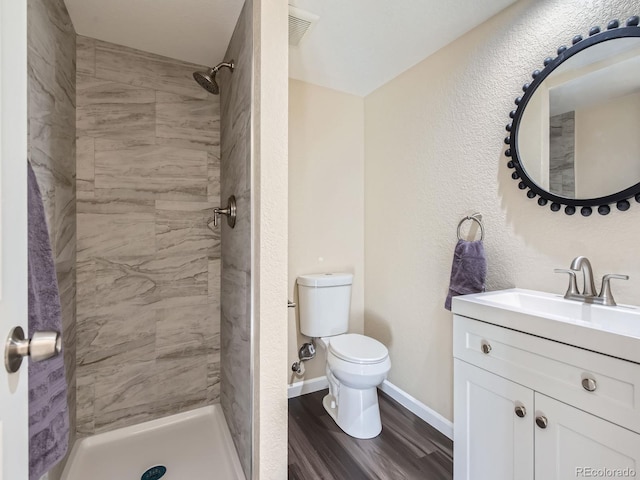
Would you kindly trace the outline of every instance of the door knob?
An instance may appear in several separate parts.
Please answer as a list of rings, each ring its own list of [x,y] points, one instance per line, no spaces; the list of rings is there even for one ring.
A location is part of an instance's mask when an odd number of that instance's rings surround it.
[[[481,349],[484,354],[488,354],[491,352],[492,348],[491,346],[488,342],[484,341],[483,342],[481,345]]]
[[[17,372],[21,365],[23,358],[27,356],[31,357],[32,361],[39,362],[53,357],[59,354],[62,348],[62,341],[59,332],[47,331],[35,332],[30,340],[25,338],[23,329],[18,326],[11,330],[7,339],[5,347],[5,365],[6,369],[9,373],[13,373]]]

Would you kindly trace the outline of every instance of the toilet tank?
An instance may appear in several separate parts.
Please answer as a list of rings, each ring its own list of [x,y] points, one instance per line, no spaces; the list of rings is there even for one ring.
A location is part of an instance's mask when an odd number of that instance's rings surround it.
[[[342,334],[348,331],[351,292],[353,275],[346,273],[330,273],[326,274],[318,274],[302,275],[297,278],[298,290],[298,303],[301,334],[310,337],[322,337]]]

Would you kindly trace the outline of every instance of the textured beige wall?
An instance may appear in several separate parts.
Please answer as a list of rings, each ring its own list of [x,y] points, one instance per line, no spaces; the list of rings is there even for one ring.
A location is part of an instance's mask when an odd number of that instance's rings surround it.
[[[566,276],[553,275],[553,267],[566,267],[577,254],[590,256],[597,275],[614,272],[630,274],[630,281],[616,283],[613,290],[619,302],[639,304],[637,292],[640,287],[640,263],[637,259],[637,239],[640,232],[640,206],[634,203],[626,214],[615,210],[605,218],[596,213],[588,218],[555,213],[527,198],[512,179],[503,154],[506,123],[515,98],[534,69],[541,68],[543,59],[578,33],[585,35],[592,25],[604,25],[613,18],[625,19],[639,11],[637,0],[522,0],[368,96],[365,101],[365,196],[366,200],[365,247],[366,257],[365,332],[389,346],[392,364],[389,380],[451,420],[452,416],[452,384],[451,313],[444,310],[457,223],[463,216],[479,210],[484,216],[488,262],[488,289],[493,290],[515,286],[559,293],[566,289]]]
[[[287,439],[286,350],[283,345],[287,337],[287,252],[288,156],[287,152],[288,116],[287,79],[288,75],[287,2],[283,0],[254,0],[254,71],[253,144],[255,161],[253,171],[253,255],[254,331],[254,461],[253,478],[263,480],[279,480],[287,477]]]
[[[335,272],[349,272],[354,274],[351,305],[350,332],[363,333],[364,309],[364,103],[363,98],[294,80],[289,80],[289,298],[297,300],[296,277],[301,274]],[[290,365],[298,359],[298,347],[310,339],[299,334],[298,309],[290,309],[288,317],[288,372],[291,382],[325,376],[326,353],[320,349],[315,359],[304,364],[305,372],[299,376],[291,372]]]

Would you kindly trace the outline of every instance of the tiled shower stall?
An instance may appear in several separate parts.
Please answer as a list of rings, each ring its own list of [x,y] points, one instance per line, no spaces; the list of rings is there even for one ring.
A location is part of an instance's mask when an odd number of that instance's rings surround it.
[[[251,127],[253,55],[251,2],[246,2],[227,52],[236,62],[236,71],[220,73],[221,96],[210,95],[193,81],[192,72],[207,68],[76,34],[63,0],[29,0],[29,157],[42,190],[54,253],[63,309],[63,332],[71,421],[71,440],[220,402],[246,475],[251,476],[252,439],[251,296]],[[231,193],[238,199],[238,218],[236,228],[213,225],[213,208],[223,204]],[[59,467],[50,473],[50,479],[59,477]]]

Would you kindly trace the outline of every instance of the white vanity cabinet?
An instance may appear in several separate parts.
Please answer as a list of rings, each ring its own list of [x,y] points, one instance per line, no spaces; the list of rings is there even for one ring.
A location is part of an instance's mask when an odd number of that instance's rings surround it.
[[[454,315],[454,480],[564,480],[580,478],[624,478],[625,469],[628,477],[640,476],[640,364],[606,355],[477,320]]]

